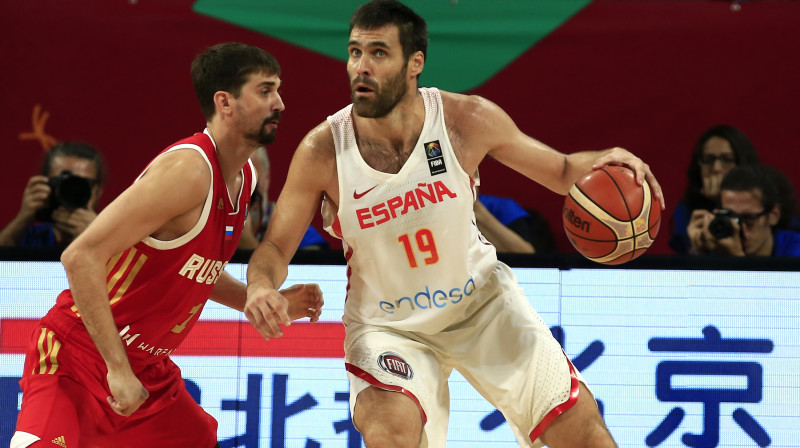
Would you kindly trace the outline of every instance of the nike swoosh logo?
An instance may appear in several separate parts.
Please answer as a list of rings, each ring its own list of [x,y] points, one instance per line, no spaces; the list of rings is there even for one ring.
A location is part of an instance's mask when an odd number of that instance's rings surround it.
[[[376,185],[371,188],[361,193],[358,193],[358,192],[354,190],[353,197],[355,200],[359,199],[368,193],[376,187],[378,186]]]

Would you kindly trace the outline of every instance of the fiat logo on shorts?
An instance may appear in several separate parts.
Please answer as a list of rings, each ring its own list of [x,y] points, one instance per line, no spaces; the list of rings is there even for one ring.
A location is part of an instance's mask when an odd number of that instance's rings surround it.
[[[409,380],[413,377],[413,372],[409,364],[397,354],[392,352],[385,352],[379,356],[378,361],[379,366],[385,371],[396,376]]]

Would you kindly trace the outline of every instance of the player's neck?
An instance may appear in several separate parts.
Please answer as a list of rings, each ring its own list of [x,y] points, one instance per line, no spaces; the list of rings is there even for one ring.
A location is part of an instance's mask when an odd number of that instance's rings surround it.
[[[221,126],[215,122],[207,123],[207,128],[210,135],[216,146],[217,155],[223,175],[227,183],[235,179],[239,174],[242,167],[256,148],[252,143],[247,141],[240,135],[229,131],[225,126]]]
[[[367,143],[372,146],[376,145],[382,148],[391,149],[399,154],[410,153],[416,144],[424,124],[425,116],[424,103],[421,96],[417,94],[409,94],[404,97],[387,116],[379,118],[365,118],[354,115],[354,123],[358,141],[360,146]]]

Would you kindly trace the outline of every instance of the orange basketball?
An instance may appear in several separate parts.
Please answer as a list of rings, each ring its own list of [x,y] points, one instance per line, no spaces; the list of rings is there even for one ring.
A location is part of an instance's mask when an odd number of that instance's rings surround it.
[[[651,188],[646,181],[642,186],[637,185],[634,172],[629,168],[618,166],[605,166],[599,169],[591,171],[580,178],[570,190],[565,199],[562,216],[562,221],[567,235],[573,246],[585,257],[598,263],[612,265],[624,263],[640,256],[651,246],[658,232],[661,218],[661,210],[659,204],[653,200]]]

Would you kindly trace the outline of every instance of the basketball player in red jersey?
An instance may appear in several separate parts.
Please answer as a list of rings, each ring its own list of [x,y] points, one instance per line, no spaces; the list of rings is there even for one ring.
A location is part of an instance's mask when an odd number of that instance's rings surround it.
[[[646,178],[663,210],[663,193],[649,168],[640,158],[621,148],[565,155],[524,134],[501,108],[486,99],[417,86],[426,60],[427,27],[423,18],[395,0],[373,0],[359,7],[351,19],[347,66],[353,103],[335,113],[308,134],[296,150],[266,236],[249,261],[247,307],[258,309],[282,294],[275,290],[286,278],[287,266],[304,231],[322,202],[324,224],[342,240],[348,264],[348,287],[343,320],[346,326],[345,362],[350,382],[350,404],[354,425],[362,434],[367,447],[445,447],[449,408],[448,376],[455,368],[485,397],[503,413],[520,446],[562,448],[616,446],[603,421],[590,390],[522,292],[510,268],[498,261],[493,246],[478,232],[473,211],[477,166],[488,155],[563,196],[586,171],[605,165],[624,165],[633,169],[640,186]]]
[[[272,144],[284,105],[278,91],[281,83],[279,65],[273,57],[261,49],[238,43],[223,43],[210,48],[196,57],[191,68],[196,93],[207,121],[207,129],[167,147],[144,170],[134,183],[103,211],[88,229],[65,250],[61,258],[71,287],[60,294],[55,305],[41,321],[29,344],[22,381],[23,401],[11,447],[215,447],[217,422],[192,400],[170,356],[197,321],[207,298],[244,312],[247,288],[224,271],[237,246],[255,182],[254,169],[248,158],[257,146]],[[280,326],[305,316],[316,322],[323,302],[318,285],[294,285],[246,314],[266,339],[282,336]]]

